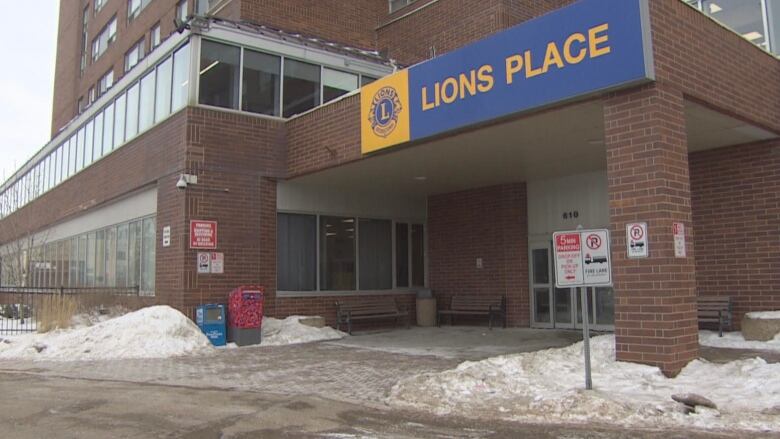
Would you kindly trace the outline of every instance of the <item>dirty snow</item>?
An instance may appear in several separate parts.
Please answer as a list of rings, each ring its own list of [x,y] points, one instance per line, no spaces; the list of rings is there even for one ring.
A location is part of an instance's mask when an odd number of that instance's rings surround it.
[[[776,335],[773,340],[765,341],[753,341],[745,340],[741,332],[724,332],[723,337],[719,337],[718,332],[714,331],[700,331],[699,336],[699,341],[701,345],[710,347],[723,348],[761,350],[769,350],[780,351],[780,334]]]
[[[9,338],[0,343],[0,359],[23,359],[69,361],[141,358],[160,358],[192,354],[205,354],[213,351],[211,344],[196,325],[189,319],[178,311],[168,306],[153,306],[90,325],[71,329],[57,330],[48,333],[22,335]]]
[[[346,336],[347,334],[329,327],[317,328],[301,324],[299,320],[308,317],[304,316],[290,316],[282,320],[268,317],[263,317],[262,328],[262,339],[261,346],[274,346],[340,339]]]
[[[746,316],[753,319],[780,319],[780,311],[762,311],[760,312],[752,312],[746,313]]]
[[[692,362],[674,379],[667,378],[655,367],[615,361],[614,335],[605,335],[591,339],[594,391],[584,391],[583,342],[563,348],[496,357],[476,362],[464,362],[454,369],[438,373],[422,374],[402,380],[391,390],[388,403],[398,407],[423,409],[439,414],[451,413],[480,418],[497,418],[530,422],[580,422],[628,425],[635,427],[686,426],[705,428],[780,431],[780,364],[768,364],[759,358],[718,365],[698,360]],[[715,402],[720,410],[697,409],[696,413],[685,415],[680,404],[671,401],[671,394],[697,393]]]

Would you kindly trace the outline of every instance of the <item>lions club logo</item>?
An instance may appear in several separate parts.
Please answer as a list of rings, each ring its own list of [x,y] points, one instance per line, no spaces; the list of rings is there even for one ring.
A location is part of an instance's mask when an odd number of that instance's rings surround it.
[[[379,89],[373,98],[370,110],[369,119],[373,132],[380,137],[387,137],[393,132],[398,124],[398,118],[399,114],[402,110],[401,101],[395,88],[387,86]]]

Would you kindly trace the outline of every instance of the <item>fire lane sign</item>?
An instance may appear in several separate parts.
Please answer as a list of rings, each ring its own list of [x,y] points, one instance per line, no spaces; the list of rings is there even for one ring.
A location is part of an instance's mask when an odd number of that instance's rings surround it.
[[[553,234],[556,276],[556,287],[561,288],[587,287],[594,286],[608,286],[612,285],[611,270],[611,260],[609,232],[605,229],[598,230],[585,230],[558,232]]]

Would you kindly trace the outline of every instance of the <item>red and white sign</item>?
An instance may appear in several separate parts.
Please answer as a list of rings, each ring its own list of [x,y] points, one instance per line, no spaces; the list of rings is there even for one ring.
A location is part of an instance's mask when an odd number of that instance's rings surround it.
[[[190,249],[215,249],[217,246],[217,221],[190,220]]]
[[[687,256],[686,246],[685,229],[684,224],[679,222],[674,222],[672,226],[673,231],[674,245],[675,257],[682,258]]]
[[[600,286],[611,286],[611,261],[609,233],[606,229],[595,230],[557,232],[553,234],[556,275],[556,287],[562,288]]]
[[[626,234],[627,254],[628,258],[645,258],[649,256],[648,241],[647,223],[641,222],[643,223],[628,223],[626,226]]]

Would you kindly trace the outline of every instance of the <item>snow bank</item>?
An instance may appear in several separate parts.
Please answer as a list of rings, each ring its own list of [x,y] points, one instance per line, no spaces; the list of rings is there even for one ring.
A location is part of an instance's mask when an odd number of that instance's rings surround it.
[[[721,348],[743,349],[764,350],[769,350],[780,351],[780,333],[773,340],[765,341],[751,341],[745,340],[741,332],[724,332],[723,337],[719,337],[718,332],[712,331],[700,331],[699,336],[699,341],[701,345],[710,347]]]
[[[68,361],[143,358],[160,358],[192,354],[204,354],[214,351],[208,340],[194,323],[178,311],[168,306],[153,306],[97,323],[92,326],[53,331],[49,333],[24,335],[4,340],[0,344],[0,359],[24,359]]]
[[[264,316],[262,323],[262,339],[261,346],[276,346],[339,339],[344,338],[347,334],[329,327],[317,328],[301,324],[299,320],[307,317],[303,316],[291,316],[281,320]]]
[[[780,319],[780,311],[763,311],[761,312],[752,312],[746,313],[746,316],[753,319]]]
[[[692,362],[674,379],[668,379],[655,367],[615,361],[614,335],[594,337],[591,342],[594,391],[584,391],[583,342],[565,348],[496,357],[476,362],[465,362],[454,369],[438,373],[423,374],[400,381],[390,392],[388,403],[395,406],[428,410],[438,414],[454,413],[470,417],[502,419],[544,423],[577,422],[592,422],[640,427],[679,426],[725,429],[780,430],[780,364],[768,364],[762,359],[745,360],[719,365],[697,360]],[[684,414],[681,405],[671,400],[671,394],[698,393],[714,401],[720,410],[701,410],[689,415]]]

